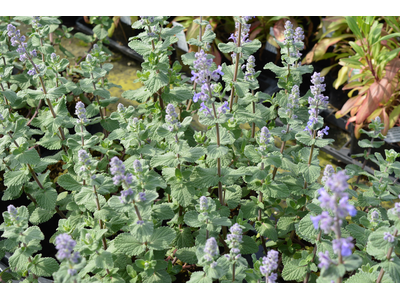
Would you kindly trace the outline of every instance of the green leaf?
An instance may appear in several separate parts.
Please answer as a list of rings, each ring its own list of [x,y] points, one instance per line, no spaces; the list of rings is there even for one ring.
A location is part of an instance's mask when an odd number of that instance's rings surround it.
[[[26,244],[33,240],[39,241],[44,239],[45,238],[39,227],[35,226],[33,226],[28,228],[24,231],[19,239],[22,242]]]
[[[169,79],[167,75],[161,72],[158,73],[154,73],[150,76],[148,80],[144,82],[147,88],[151,93],[155,93],[163,87],[169,84]]]
[[[257,243],[249,236],[245,235],[242,238],[243,242],[239,245],[240,253],[244,255],[246,254],[250,254],[258,252],[258,247]]]
[[[85,42],[85,43],[89,43],[92,42],[93,38],[92,36],[84,34],[80,32],[79,32],[75,34],[74,37],[79,39]]]
[[[298,164],[299,168],[299,171],[303,176],[306,182],[309,183],[314,183],[319,178],[321,171],[321,167],[316,165],[309,165],[304,163],[300,163]]]
[[[154,168],[158,166],[175,167],[176,167],[178,163],[177,160],[177,156],[176,154],[172,152],[168,152],[168,153],[161,155],[157,155],[152,158],[150,162],[150,165]]]
[[[311,146],[315,141],[309,133],[304,131],[299,131],[295,136],[296,140],[297,140],[301,143],[307,146]]]
[[[284,266],[282,273],[282,278],[286,281],[298,281],[302,279],[303,279],[307,272],[307,266],[301,267],[294,261],[294,262],[291,261],[287,263]],[[299,261],[298,259],[297,262]]]
[[[11,270],[16,271],[25,271],[28,264],[29,264],[29,260],[28,260],[31,254],[31,251],[25,251],[20,248],[18,248],[9,259],[9,263]]]
[[[96,256],[95,263],[97,268],[106,269],[112,269],[114,266],[113,258],[111,253],[106,251],[103,251],[100,255]]]
[[[381,263],[382,268],[387,272],[395,283],[400,283],[400,259],[396,256],[389,260],[387,260]]]
[[[188,280],[187,283],[212,283],[213,281],[212,279],[207,276],[205,272],[202,271],[192,272],[189,282]]]
[[[112,131],[119,128],[120,126],[118,121],[107,118],[108,119],[102,119],[100,122],[101,126],[109,132],[113,132]]]
[[[359,40],[363,39],[363,37],[358,26],[356,19],[356,17],[348,16],[345,17],[345,18],[348,25],[351,30],[356,36]]]
[[[177,230],[177,234],[175,240],[176,247],[179,249],[184,248],[186,248],[194,246],[194,239],[190,228],[186,227],[185,228]]]
[[[175,183],[171,188],[171,195],[181,206],[186,207],[190,205],[192,203],[193,199],[193,195],[195,194],[195,190],[193,186],[188,184],[189,183]]]
[[[29,170],[20,170],[16,171],[10,171],[5,173],[4,176],[4,185],[8,187],[11,186],[21,185],[29,181],[30,177],[29,172]]]
[[[217,45],[219,50],[223,53],[228,53],[235,52],[239,49],[238,48],[236,44],[232,42],[227,42],[229,43],[220,43]]]
[[[257,221],[256,220],[255,227],[257,231],[260,235],[265,237],[274,241],[277,241],[278,237],[277,232],[274,225],[268,223]]]
[[[75,180],[70,174],[64,174],[57,178],[57,183],[66,190],[71,191],[80,191],[82,187],[82,185]]]
[[[43,257],[45,258],[40,258],[37,263],[32,265],[29,270],[34,274],[37,276],[42,276],[51,277],[53,273],[57,272],[59,268],[59,265],[55,259],[50,257]]]
[[[186,248],[178,249],[175,254],[176,257],[183,262],[189,264],[193,264],[197,263],[196,248],[197,247],[192,247],[190,248]]]
[[[310,217],[313,214],[309,213],[301,219],[301,221],[295,226],[296,228],[296,232],[298,236],[305,240],[314,244],[316,243],[316,239],[318,234],[318,232],[314,227]]]
[[[223,157],[228,154],[229,150],[229,148],[225,146],[211,145],[210,144],[207,148],[207,153],[210,159],[215,159]]]
[[[46,189],[41,189],[34,193],[34,195],[39,206],[40,207],[47,210],[51,210],[51,211],[55,209],[55,205],[58,194],[56,190],[53,188],[44,188]]]
[[[172,89],[167,93],[165,92],[162,93],[161,97],[165,102],[170,103],[174,101],[178,102],[182,102],[192,98],[193,96],[193,92],[187,88],[185,87],[176,87]]]
[[[108,36],[108,32],[106,28],[101,24],[97,24],[93,29],[93,31],[95,35],[99,40],[103,40],[104,39]]]
[[[378,274],[374,273],[359,272],[352,276],[347,279],[345,283],[375,283],[377,279],[377,275]]]
[[[147,246],[142,243],[138,242],[130,233],[120,233],[114,240],[114,246],[120,251],[125,254],[129,256],[136,256],[141,254],[145,251],[146,247]]]
[[[386,240],[384,240],[384,232],[392,232],[389,228],[385,226],[386,227],[381,227],[374,232],[371,233],[368,238],[367,249],[367,253],[372,256],[373,256],[377,259],[381,260],[385,259],[388,252],[389,248],[393,246],[395,244],[390,243]]]
[[[160,220],[168,220],[173,218],[175,214],[171,207],[172,206],[167,203],[165,203],[158,205],[154,205],[152,208],[152,215],[153,219]]]
[[[38,153],[35,149],[31,149],[29,150],[23,152],[23,153],[16,155],[16,159],[22,164],[28,164],[35,165],[39,163],[40,161],[40,157]]]
[[[184,214],[184,221],[188,226],[198,228],[205,224],[204,223],[198,220],[199,215],[197,212],[192,210],[193,211],[189,211]]]
[[[149,276],[144,275],[145,274],[147,273],[143,272],[144,277],[144,283],[171,283],[171,277],[167,272],[166,270],[157,270]]]
[[[362,262],[362,260],[358,255],[352,254],[352,255],[345,257],[343,257],[343,263],[346,269],[346,271],[353,271],[357,269],[361,266]]]
[[[148,248],[150,249],[159,250],[168,249],[170,245],[175,238],[176,235],[174,230],[172,228],[168,227],[160,227],[156,229],[155,229],[153,234],[150,238],[148,242]]]
[[[29,220],[31,223],[35,225],[46,222],[52,218],[52,217],[56,212],[55,210],[51,211],[44,209],[40,207],[37,207],[31,214]]]

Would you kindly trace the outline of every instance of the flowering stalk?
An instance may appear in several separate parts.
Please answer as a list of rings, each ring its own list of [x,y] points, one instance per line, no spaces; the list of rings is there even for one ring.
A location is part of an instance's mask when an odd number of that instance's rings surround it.
[[[381,266],[381,269],[377,279],[376,283],[381,283],[381,281],[385,272],[385,271]],[[393,246],[389,248],[386,258],[389,260],[391,257],[394,247]],[[397,228],[394,233],[394,236],[397,236],[398,232]]]
[[[343,257],[350,256],[352,253],[351,249],[355,247],[352,241],[353,237],[343,238],[341,236],[341,228],[342,220],[346,218],[347,215],[354,216],[358,213],[354,206],[348,203],[348,194],[344,192],[348,187],[347,181],[349,177],[345,173],[345,171],[341,171],[335,174],[335,172],[329,176],[331,166],[326,168],[326,172],[327,177],[325,187],[333,192],[333,196],[329,194],[324,187],[318,190],[320,197],[317,199],[321,202],[320,206],[323,208],[329,209],[333,212],[334,218],[330,216],[328,211],[323,211],[322,214],[314,217],[310,217],[313,223],[315,229],[321,228],[325,234],[327,234],[332,231],[335,233],[336,237],[332,242],[334,252],[338,255],[338,264],[343,264]],[[338,277],[338,282],[342,282],[342,278]],[[328,267],[325,264],[324,267]]]
[[[328,104],[328,99],[329,97],[322,94],[325,90],[326,84],[323,84],[324,80],[324,77],[319,75],[321,74],[316,72],[312,76],[311,81],[314,85],[310,87],[311,92],[314,97],[309,97],[308,101],[310,105],[309,114],[309,120],[305,129],[303,130],[309,132],[313,139],[320,138],[328,134],[329,127],[327,126],[323,129],[318,131],[312,128],[318,122],[319,108],[322,107],[326,107]],[[311,164],[313,153],[315,147],[315,143],[312,144],[308,162],[308,166],[312,165]],[[308,188],[306,180],[304,184],[304,189]]]
[[[16,28],[12,24],[8,24],[7,29],[9,38],[11,36],[11,42],[12,46],[18,46],[17,52],[21,54],[19,59],[23,62],[28,59],[34,68],[28,71],[28,75],[33,76],[40,73],[37,65],[33,61],[31,56],[36,56],[36,50],[34,50],[29,53],[26,49],[25,36],[20,34],[20,30],[16,30]],[[47,96],[47,91],[43,79],[41,75],[37,76],[39,77],[44,95],[48,106],[54,119],[57,118],[50,100]],[[60,137],[64,142],[65,139],[64,133],[62,127],[59,127]],[[62,147],[66,154],[67,150],[63,144]],[[42,103],[39,103],[39,107],[40,105]]]
[[[268,283],[275,283],[277,278],[277,273],[272,272],[278,268],[278,261],[279,255],[278,251],[273,250],[269,250],[267,256],[264,256],[262,260],[262,264],[259,269],[262,275],[265,276],[265,282]]]
[[[242,229],[238,223],[236,223],[232,226],[231,226],[229,230],[231,233],[227,235],[227,237],[226,242],[230,249],[230,254],[225,254],[225,257],[229,259],[233,264],[232,265],[232,282],[236,281],[235,280],[235,270],[236,260],[240,257],[241,257],[239,246],[243,241],[242,240]]]

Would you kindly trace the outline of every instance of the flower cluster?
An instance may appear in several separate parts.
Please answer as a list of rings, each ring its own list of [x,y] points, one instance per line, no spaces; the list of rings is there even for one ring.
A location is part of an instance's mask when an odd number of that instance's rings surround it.
[[[248,81],[253,81],[255,80],[254,76],[255,72],[255,57],[252,55],[250,55],[247,60],[245,76],[245,80]]]
[[[296,30],[293,30],[293,26],[291,22],[289,20],[285,22],[284,39],[283,44],[287,46],[289,51],[288,56],[298,58],[302,57],[300,51],[304,49],[304,43],[303,45],[304,36],[304,32],[302,28],[297,26]]]
[[[193,98],[193,102],[198,102],[199,99],[204,102],[205,101],[211,100],[212,94],[212,90],[213,88],[211,84],[211,80],[218,81],[220,77],[225,74],[222,71],[222,67],[218,65],[217,69],[212,71],[211,69],[213,61],[211,58],[207,58],[207,55],[202,48],[201,50],[194,55],[196,59],[194,63],[194,67],[195,71],[193,69],[191,72],[192,76],[191,81],[195,82],[199,85],[201,85],[201,92],[195,93]]]
[[[322,269],[323,268],[328,268],[332,262],[329,256],[329,251],[325,251],[325,254],[324,252],[320,252],[318,253],[320,264],[319,262],[318,267]]]
[[[82,149],[78,151],[78,158],[79,162],[80,162],[85,165],[89,165],[91,161],[90,162],[90,158],[87,152],[83,149]]]
[[[229,105],[228,101],[224,101],[224,102],[220,107],[219,106],[217,110],[219,115],[223,114],[227,114],[226,113],[229,109]]]
[[[314,72],[311,78],[312,85],[310,88],[313,97],[309,97],[308,101],[309,105],[309,119],[306,127],[304,130],[309,132],[312,136],[312,126],[318,122],[319,108],[324,108],[328,105],[328,101],[329,97],[322,94],[325,90],[326,84],[323,84],[325,78],[319,74],[321,73]],[[318,137],[322,138],[323,134],[327,134],[328,126],[326,128],[318,132]]]
[[[34,16],[32,20],[32,27],[35,28],[39,28],[43,26],[39,23],[41,19],[42,18],[38,16]]]
[[[80,124],[84,124],[88,123],[88,118],[87,120],[85,105],[80,101],[79,101],[76,103],[75,110],[76,108],[75,113],[78,117],[77,123]]]
[[[16,51],[20,54],[19,58],[21,62],[25,62],[26,60],[30,60],[34,67],[28,71],[28,75],[32,76],[38,74],[37,70],[41,67],[33,63],[31,58],[29,56],[26,47],[27,47],[26,38],[24,35],[21,35],[20,30],[16,30],[16,27],[11,24],[7,24],[7,33],[10,38],[11,45],[14,47],[18,47]],[[35,49],[30,52],[30,56],[36,57],[37,53]]]
[[[57,236],[55,239],[56,248],[58,251],[56,255],[57,259],[61,261],[64,260],[68,260],[70,263],[70,268],[68,269],[68,273],[72,276],[76,274],[77,270],[73,269],[73,264],[78,264],[81,258],[81,257],[78,251],[73,252],[73,248],[75,247],[76,243],[72,238],[71,236],[65,233]]]
[[[400,219],[400,202],[396,202],[393,208],[389,210],[389,211],[395,215],[397,215]],[[400,194],[399,197],[400,199]]]
[[[270,142],[271,135],[267,127],[265,126],[261,128],[258,143],[260,145],[259,149],[262,151],[265,151],[267,147]]]
[[[133,163],[133,167],[136,174],[140,174],[143,171],[141,162],[140,161],[136,159]]]
[[[273,273],[274,270],[277,269],[278,265],[278,255],[279,255],[278,251],[273,250],[269,250],[267,256],[263,257],[262,261],[262,265],[260,267],[260,271],[262,275],[266,277],[266,283],[275,283],[277,278],[277,273]]]
[[[230,254],[226,254],[225,256],[229,259],[234,260],[238,259],[241,255],[239,254],[240,252],[239,246],[242,242],[242,230],[239,224],[237,223],[236,223],[232,226],[231,226],[229,230],[231,233],[227,235],[227,237],[226,242],[230,249]]]
[[[393,243],[395,240],[395,236],[394,236],[389,232],[384,232],[384,240],[386,240],[390,243]]]
[[[166,109],[166,113],[165,120],[168,125],[168,130],[171,132],[180,128],[181,126],[181,124],[178,119],[178,114],[176,113],[174,105],[170,103],[170,104],[167,105]]]
[[[125,110],[125,106],[121,103],[119,103],[117,107],[117,111],[120,113],[124,112]]]
[[[205,254],[204,257],[208,262],[212,262],[210,266],[213,268],[214,267],[218,264],[214,261],[217,256],[219,255],[219,251],[217,243],[214,237],[210,237],[212,238],[207,239],[204,249]]]
[[[117,157],[116,156],[111,159],[110,164],[111,168],[110,169],[111,173],[114,177],[113,176],[113,181],[115,185],[119,185],[123,183],[127,185],[131,184],[133,180],[133,177],[131,173],[127,173],[125,176],[125,166],[121,160]]]
[[[347,181],[349,177],[342,171],[329,175],[331,172],[331,167],[327,167],[324,173],[326,180],[324,188],[318,190],[320,195],[319,199],[321,208],[324,208],[333,212],[334,217],[331,217],[328,211],[324,211],[319,215],[311,218],[315,229],[321,228],[326,235],[332,231],[335,232],[336,236],[340,237],[340,228],[343,219],[344,219],[349,215],[354,216],[358,213],[354,206],[348,203],[348,194],[344,192],[348,187]],[[351,255],[351,249],[354,248],[351,237],[347,238],[338,238],[333,241],[333,248],[336,253],[341,253],[342,256],[347,256]],[[330,190],[332,195],[328,193],[325,187]]]
[[[380,211],[376,208],[372,208],[374,209],[369,210],[367,218],[370,222],[372,226],[376,226],[382,221],[382,217]]]
[[[19,221],[18,211],[17,210],[13,205],[9,205],[7,208],[8,214],[9,212],[10,217],[13,222],[18,221]]]
[[[207,212],[207,211],[209,207],[208,202],[208,198],[204,196],[201,196],[200,199],[200,211],[203,212]]]
[[[251,25],[252,24],[247,24],[241,23],[241,33],[240,46],[251,41],[249,40],[248,39],[249,33]],[[238,42],[239,35],[239,31],[238,29],[240,24],[239,22],[235,22],[235,33],[230,35],[229,39],[231,39],[236,45]],[[247,16],[242,18],[246,22],[252,18],[254,18],[250,16]]]

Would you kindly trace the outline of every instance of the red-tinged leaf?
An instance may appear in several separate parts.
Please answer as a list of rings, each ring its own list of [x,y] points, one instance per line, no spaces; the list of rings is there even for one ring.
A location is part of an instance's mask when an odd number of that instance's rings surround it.
[[[342,89],[343,90],[349,90],[355,88],[361,88],[362,84],[362,82],[357,81],[353,81],[345,85]]]
[[[347,130],[348,126],[351,122],[355,122],[356,116],[352,116],[354,117],[350,117],[347,122],[346,124],[346,128]]]
[[[400,69],[400,58],[395,58],[387,64],[385,68],[386,72],[384,78],[386,78],[390,81],[397,75]]]
[[[350,98],[343,106],[335,115],[336,118],[340,118],[347,114],[352,108],[360,106],[365,97],[364,95],[357,95],[357,96]]]
[[[384,122],[385,126],[382,132],[383,135],[387,135],[387,133],[389,129],[390,120],[388,115],[386,111],[384,110],[382,110],[383,124]]]
[[[363,126],[364,124],[362,123],[360,124],[355,124],[354,132],[355,134],[356,139],[359,139],[361,135],[360,130]]]
[[[380,102],[384,99],[390,98],[391,94],[389,94],[387,89],[388,83],[386,80],[384,82],[383,80],[379,82],[374,82],[370,87],[366,95],[366,99],[358,110],[356,122],[358,124],[362,124],[366,118],[374,112],[379,106]]]
[[[255,29],[251,32],[251,33],[249,37],[249,40],[254,40],[257,36],[262,30],[262,28],[257,28]]]

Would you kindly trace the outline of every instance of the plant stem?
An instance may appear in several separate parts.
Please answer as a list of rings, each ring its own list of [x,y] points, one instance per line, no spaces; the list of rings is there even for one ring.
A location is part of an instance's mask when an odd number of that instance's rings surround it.
[[[235,269],[236,261],[235,261],[232,266],[232,282],[236,281],[235,280]]]
[[[202,26],[201,24],[202,20],[202,16],[200,16],[199,34],[199,40],[201,43],[202,39]],[[192,99],[188,99],[186,103],[187,107],[186,111],[189,111],[192,104]],[[197,83],[195,81],[193,85],[194,92],[196,92]],[[201,48],[199,46],[198,51],[199,53],[201,49]]]
[[[286,141],[282,141],[280,152],[282,154],[284,150],[286,143]],[[274,180],[276,175],[277,171],[278,168],[275,166],[274,165],[272,180]],[[288,132],[290,127],[290,124],[287,124],[286,132]]]
[[[239,64],[240,53],[237,53],[236,56],[235,67],[235,71],[234,75],[233,82],[236,82],[237,81],[237,77]],[[240,47],[241,45],[241,31],[242,25],[239,21],[238,35],[237,40],[237,47]],[[233,100],[235,92],[235,88],[233,84],[230,97],[230,103],[229,108],[230,106],[230,112],[232,112]]]
[[[266,255],[268,251],[265,245],[265,240],[264,236],[261,235],[261,240],[263,249],[265,253]],[[262,212],[261,208],[259,208],[258,213],[258,221],[262,222]],[[259,202],[262,203],[263,203],[263,194],[260,190],[259,195]],[[262,162],[261,165],[261,170],[264,170],[264,162]],[[262,179],[261,182],[262,186],[264,183],[264,179]]]
[[[316,245],[313,250],[313,257],[311,261],[311,263],[313,263],[316,255],[317,247]],[[307,272],[306,276],[303,283],[307,283],[309,279],[311,272]],[[317,237],[317,241],[320,241],[321,237],[321,232],[320,230]]]
[[[254,138],[255,136],[255,128],[256,126],[254,122],[253,121],[252,127],[251,138]],[[254,114],[256,113],[256,109],[255,102],[252,102],[253,115]],[[254,94],[254,90],[251,90],[252,94],[253,96]]]
[[[3,96],[5,100],[6,104],[8,107],[9,112],[10,114],[12,113],[11,106],[9,104],[8,100],[4,94],[3,95]],[[6,90],[4,88],[1,82],[0,85],[0,86],[3,92]]]
[[[381,283],[381,281],[383,277],[385,271],[384,270],[382,266],[381,269],[377,279],[376,283]],[[389,260],[392,254],[394,247],[392,247],[394,246],[390,247],[386,256],[386,259]],[[394,233],[394,236],[397,236],[398,232],[397,228]]]
[[[101,209],[98,196],[98,195],[95,184],[94,186],[93,184],[93,190],[95,195],[96,201],[96,207],[99,212]],[[105,236],[103,235],[102,239],[103,249],[105,250],[107,249],[107,245]],[[105,224],[103,224],[103,222],[99,217],[99,223],[100,229],[105,229]]]

